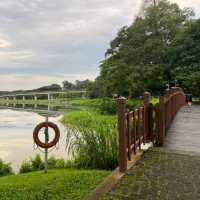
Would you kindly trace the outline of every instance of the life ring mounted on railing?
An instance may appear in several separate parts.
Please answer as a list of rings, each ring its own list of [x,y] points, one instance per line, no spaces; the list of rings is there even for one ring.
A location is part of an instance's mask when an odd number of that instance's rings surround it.
[[[33,134],[33,139],[36,145],[42,148],[47,149],[52,148],[50,147],[57,146],[55,145],[59,142],[60,136],[60,131],[57,125],[51,122],[43,122],[39,124],[35,127]],[[46,128],[49,127],[53,129],[55,133],[54,139],[52,141],[48,142],[42,142],[39,137],[40,130],[43,128]]]

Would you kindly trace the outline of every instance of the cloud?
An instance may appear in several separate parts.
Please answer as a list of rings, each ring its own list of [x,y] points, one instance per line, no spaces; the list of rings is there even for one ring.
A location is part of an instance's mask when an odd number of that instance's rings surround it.
[[[83,80],[87,79],[94,80],[94,77],[96,77],[98,73],[99,72],[93,72],[91,73],[85,73],[77,74],[79,73],[73,74],[67,74],[47,75],[38,75],[40,74],[35,75],[25,74],[5,75],[0,75],[0,90],[3,91],[8,91],[11,87],[13,90],[24,89],[33,89],[38,88],[45,85],[49,85],[54,83],[61,84],[64,80],[68,80],[72,82],[74,82],[74,80]]]
[[[0,39],[0,48],[3,48],[11,46],[11,43],[9,41],[2,39]]]
[[[135,16],[139,11],[142,1],[140,0],[75,0],[71,1],[61,0],[7,0],[0,3],[0,78],[2,85],[7,89],[23,88],[24,86],[32,88],[36,86],[30,84],[26,84],[27,79],[31,77],[35,80],[38,76],[37,83],[38,86],[45,85],[51,81],[54,82],[65,79],[75,80],[79,76],[87,78],[95,78],[98,72],[98,68],[100,61],[104,58],[104,54],[110,42],[115,36],[118,30],[125,25],[131,24]],[[192,6],[196,7],[199,3],[192,0],[176,0],[183,6]],[[27,78],[20,80],[19,75],[25,75]],[[10,77],[10,84],[4,77]],[[61,73],[64,78],[59,78]],[[43,80],[40,76],[47,77]],[[1,85],[1,90],[5,89]]]
[[[81,74],[85,74],[85,78],[89,77],[93,74],[97,74],[100,61],[104,58],[104,53],[110,41],[121,27],[132,22],[134,13],[139,9],[140,0],[133,1],[127,0],[122,1],[114,0],[74,0],[70,2],[65,0],[34,0],[30,1],[24,0],[8,0],[0,2],[0,70],[1,76],[9,76],[13,77],[18,74],[33,75],[35,77],[40,75],[52,77],[62,73],[67,79],[69,74],[73,74],[74,80]],[[10,79],[13,83],[8,88],[13,89],[13,85],[20,88],[24,86],[23,82],[18,79]],[[38,80],[41,84],[46,83]]]
[[[196,16],[199,17],[200,15],[200,1],[194,0],[170,0],[173,2],[178,3],[178,5],[182,8],[187,7],[192,8],[195,12]]]

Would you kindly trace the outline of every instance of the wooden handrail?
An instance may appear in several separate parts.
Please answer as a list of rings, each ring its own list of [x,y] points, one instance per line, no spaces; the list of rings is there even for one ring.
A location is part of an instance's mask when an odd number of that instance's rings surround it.
[[[182,89],[177,87],[167,90],[165,95],[159,98],[159,103],[153,106],[150,100],[151,98],[150,93],[146,92],[144,94],[144,103],[142,107],[133,110],[128,113],[126,106],[126,100],[124,97],[120,97],[117,99],[118,121],[118,136],[119,150],[118,155],[119,167],[121,172],[125,172],[127,169],[127,160],[131,160],[131,156],[141,149],[141,145],[145,143],[150,140],[156,140],[158,144],[162,146],[164,144],[164,140],[166,133],[166,131],[170,126],[175,116],[178,111],[185,103],[185,95]]]

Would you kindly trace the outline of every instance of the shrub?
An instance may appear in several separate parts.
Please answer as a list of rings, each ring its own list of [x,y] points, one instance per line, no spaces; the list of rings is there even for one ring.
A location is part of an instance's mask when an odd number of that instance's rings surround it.
[[[36,154],[34,158],[31,158],[30,162],[31,161],[32,170],[35,171],[43,169],[44,164],[41,158],[40,154]]]
[[[56,159],[54,156],[52,156],[48,159],[47,164],[48,162],[48,168],[55,168],[57,160]]]
[[[105,98],[102,100],[102,102],[100,106],[100,110],[102,114],[116,114],[117,110],[116,101],[115,99]]]
[[[19,173],[27,173],[33,171],[43,170],[44,168],[44,161],[42,160],[40,155],[39,154],[35,154],[37,155],[33,158],[30,158],[30,160],[26,160],[22,162]],[[53,156],[52,156],[48,159],[47,163],[48,161],[48,167],[49,169],[56,168],[63,168],[65,167],[65,163],[64,159],[57,159]]]
[[[97,112],[81,111],[69,113],[65,116],[64,122],[68,129],[67,136],[67,146],[68,152],[74,156],[74,161],[76,166],[80,168],[89,168],[110,169],[114,169],[117,165],[117,153],[116,122],[116,118],[113,116],[106,116],[95,113]]]
[[[129,110],[133,110],[135,108],[143,105],[143,101],[140,99],[130,99],[128,100],[127,101],[127,107]]]
[[[117,106],[116,99],[106,98],[105,97],[102,101],[102,103],[100,105],[100,110],[101,114],[105,114],[112,115],[117,113]],[[127,107],[129,110],[133,110],[133,109],[142,105],[143,103],[144,102],[140,99],[128,99],[126,103],[127,103]]]
[[[65,167],[68,168],[76,168],[77,166],[75,164],[74,160],[67,160],[65,164]]]
[[[65,163],[64,159],[57,159],[56,161],[55,168],[65,168]]]
[[[11,164],[9,163],[7,163],[0,159],[0,176],[4,176],[8,175],[13,174],[13,169],[12,171]]]
[[[24,160],[21,165],[19,172],[22,173],[27,173],[32,171],[33,170],[32,167],[31,162],[26,160]]]

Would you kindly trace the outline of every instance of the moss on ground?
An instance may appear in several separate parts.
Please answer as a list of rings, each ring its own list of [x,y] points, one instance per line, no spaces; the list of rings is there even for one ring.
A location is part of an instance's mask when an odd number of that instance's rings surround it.
[[[104,200],[195,200],[200,199],[200,180],[199,176],[200,172],[200,156],[183,155],[176,152],[158,149],[153,149],[143,154],[142,159],[130,170],[126,174],[114,188],[101,199]]]

